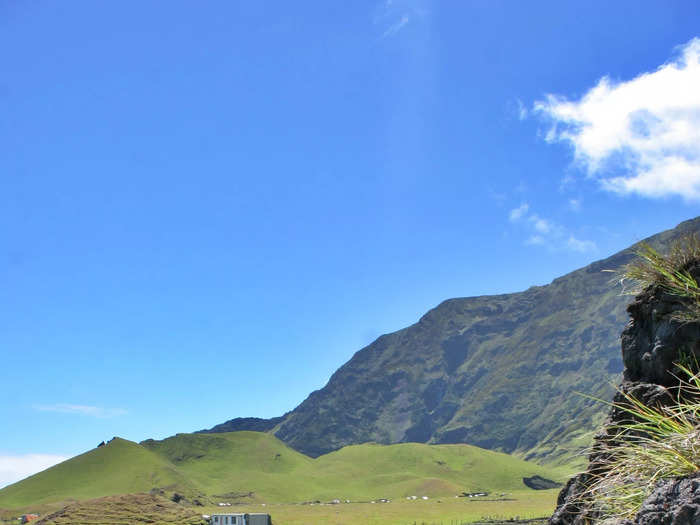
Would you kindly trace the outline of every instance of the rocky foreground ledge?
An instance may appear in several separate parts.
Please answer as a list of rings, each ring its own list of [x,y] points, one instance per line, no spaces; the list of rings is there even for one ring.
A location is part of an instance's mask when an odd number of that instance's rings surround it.
[[[631,397],[638,400],[646,407],[664,407],[677,402],[678,388],[683,371],[677,367],[678,362],[694,363],[695,373],[700,359],[700,321],[675,315],[687,309],[689,299],[670,292],[666,287],[652,284],[636,297],[627,309],[631,319],[622,333],[621,346],[625,368],[622,382],[614,399],[608,417],[595,438],[587,469],[570,480],[559,494],[556,510],[549,521],[549,525],[580,525],[598,523],[621,525],[700,525],[700,471],[681,477],[666,478],[651,485],[651,490],[634,517],[612,517],[601,510],[601,505],[591,494],[590,487],[610,470],[611,451],[622,440],[629,440],[644,433],[628,430],[635,417],[622,408]],[[684,269],[697,281],[700,277],[700,265],[697,261]],[[693,435],[700,450],[700,440],[697,433]]]

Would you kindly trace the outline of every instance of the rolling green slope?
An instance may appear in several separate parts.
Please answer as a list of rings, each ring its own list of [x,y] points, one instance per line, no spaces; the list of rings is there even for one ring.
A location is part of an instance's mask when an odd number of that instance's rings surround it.
[[[210,495],[245,495],[252,492],[257,497],[272,501],[296,501],[304,498],[305,494],[318,492],[318,486],[313,478],[314,460],[290,448],[272,435],[256,432],[241,432],[218,434],[179,434],[161,441],[149,440],[142,442],[143,446],[169,460]]]
[[[316,458],[315,474],[326,486],[341,491],[340,497],[349,494],[349,499],[369,494],[373,497],[397,498],[412,495],[426,495],[430,496],[453,495],[465,492],[521,490],[525,488],[522,478],[537,475],[548,478],[562,477],[557,471],[528,462],[503,453],[495,452],[468,445],[430,445],[418,443],[405,443],[392,445],[366,444],[350,446]]]
[[[314,459],[295,451],[270,434],[254,432],[236,432],[217,434],[182,434],[160,441],[149,440],[139,444],[116,438],[107,446],[90,451],[8,487],[0,491],[0,508],[20,508],[45,503],[87,499],[120,494],[146,492],[156,487],[195,494],[205,502],[230,501],[302,502],[311,500],[397,498],[413,495],[450,496],[462,492],[527,490],[521,478],[537,475],[552,479],[564,479],[560,473],[507,455],[466,445],[430,445],[411,443],[386,446],[373,444],[354,445]]]
[[[127,493],[146,492],[155,487],[169,487],[188,488],[193,485],[172,463],[136,443],[115,437],[107,446],[94,449],[59,464],[0,490],[0,508],[17,508],[29,505],[72,499],[80,500]]]

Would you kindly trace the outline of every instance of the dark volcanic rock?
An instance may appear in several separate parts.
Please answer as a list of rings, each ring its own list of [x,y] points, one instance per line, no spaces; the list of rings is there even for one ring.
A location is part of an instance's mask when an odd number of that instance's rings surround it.
[[[680,361],[700,362],[700,321],[679,321],[677,314],[688,307],[683,299],[668,293],[658,286],[650,286],[637,296],[627,309],[631,319],[622,333],[621,341],[624,369],[623,380],[606,420],[596,436],[586,471],[571,479],[560,493],[555,512],[550,521],[550,525],[584,524],[594,522],[600,517],[593,502],[585,495],[591,481],[608,470],[611,451],[620,441],[643,435],[641,431],[621,430],[624,426],[642,422],[622,407],[630,396],[648,407],[670,406],[677,402],[679,379],[681,372],[674,364]],[[700,524],[700,474],[688,477],[662,481],[644,503],[635,520],[619,522],[628,525],[675,524]],[[700,267],[697,263],[687,269],[695,279],[700,278]]]
[[[558,495],[557,506],[553,515],[550,519],[550,525],[589,525],[598,515],[588,506],[584,504],[584,494],[591,479],[591,474],[585,472],[572,477]]]
[[[523,477],[523,483],[528,487],[535,490],[544,490],[556,488],[561,486],[562,484],[537,475],[530,477]]]
[[[655,383],[670,386],[677,382],[673,364],[681,355],[700,357],[700,323],[679,322],[673,315],[687,309],[687,302],[677,297],[664,292],[656,287],[651,287],[636,297],[627,309],[631,319],[621,335],[625,369],[624,376],[627,380]],[[696,280],[700,279],[700,267],[696,265],[688,270]]]
[[[700,472],[693,475],[660,482],[650,496],[645,500],[640,511],[633,522],[626,523],[637,525],[700,525]]]

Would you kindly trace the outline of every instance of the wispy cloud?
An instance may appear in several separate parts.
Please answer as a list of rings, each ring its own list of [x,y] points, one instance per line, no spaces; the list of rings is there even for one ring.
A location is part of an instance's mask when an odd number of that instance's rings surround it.
[[[597,248],[596,244],[592,241],[588,240],[580,240],[570,234],[566,241],[566,245],[570,250],[583,253],[593,251],[595,251]]]
[[[700,39],[696,38],[679,48],[678,57],[653,71],[641,74],[632,80],[616,82],[605,76],[579,99],[571,101],[561,96],[548,95],[545,100],[536,102],[533,109],[552,123],[546,135],[546,141],[567,143],[572,146],[576,161],[607,190],[623,195],[636,194],[651,198],[679,196],[687,200],[700,200]]]
[[[68,459],[68,456],[48,454],[26,454],[24,455],[0,455],[0,488],[18,481]]]
[[[388,38],[395,36],[411,23],[416,20],[421,18],[427,14],[427,10],[419,6],[419,0],[385,0],[377,6],[373,20],[374,25],[378,27],[381,31],[381,39]]]
[[[518,119],[522,121],[523,120],[527,119],[528,115],[529,117],[529,112],[527,108],[519,98],[517,101],[517,109]]]
[[[410,19],[408,14],[403,14],[400,19],[388,27],[384,32],[382,36],[384,38],[392,36],[398,33],[402,28],[408,24]]]
[[[583,200],[579,199],[570,198],[568,201],[568,206],[571,211],[577,212],[581,211],[582,207],[582,201]]]
[[[566,228],[555,222],[530,211],[530,205],[523,202],[519,207],[512,209],[509,213],[509,222],[519,224],[525,229],[526,235],[525,245],[543,246],[553,250],[568,250],[582,253],[596,251],[597,247],[594,241],[579,239]]]
[[[127,414],[127,410],[120,408],[107,408],[92,406],[69,404],[52,404],[48,405],[35,405],[34,409],[39,411],[48,412],[53,412],[89,416],[99,418],[107,418],[119,416]]]
[[[515,222],[519,220],[526,215],[529,210],[529,205],[526,203],[522,203],[519,207],[511,210],[509,214],[509,219],[511,222]]]

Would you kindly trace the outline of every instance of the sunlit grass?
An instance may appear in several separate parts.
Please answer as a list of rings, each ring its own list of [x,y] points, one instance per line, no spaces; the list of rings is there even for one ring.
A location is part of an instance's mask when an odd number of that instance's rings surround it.
[[[623,269],[622,281],[625,286],[625,293],[636,295],[640,293],[649,286],[656,286],[665,292],[685,300],[687,308],[678,312],[674,312],[673,316],[682,321],[691,321],[700,319],[700,286],[689,270],[700,262],[700,239],[697,235],[693,234],[684,237],[673,243],[667,255],[662,254],[646,243],[641,243],[636,250],[637,259]]]
[[[684,365],[675,363],[686,378],[679,378],[679,386],[669,390],[669,403],[649,407],[630,394],[622,393],[624,402],[610,404],[630,415],[630,422],[610,427],[614,434],[607,445],[600,445],[597,451],[607,456],[603,472],[596,474],[584,495],[584,499],[593,502],[595,510],[599,512],[601,521],[632,518],[660,480],[691,474],[700,470],[700,374],[694,373]]]
[[[486,518],[505,521],[516,518],[527,519],[547,517],[551,515],[555,507],[558,488],[553,490],[533,491],[524,490],[511,492],[503,497],[473,498],[475,499],[450,497],[408,501],[402,498],[386,503],[373,503],[367,502],[332,505],[326,504],[322,505],[274,504],[227,507],[227,512],[264,512],[270,514],[275,525],[301,525],[316,524],[355,525],[359,523],[370,525],[460,525],[482,520]],[[216,512],[216,509],[210,508],[206,512]]]

